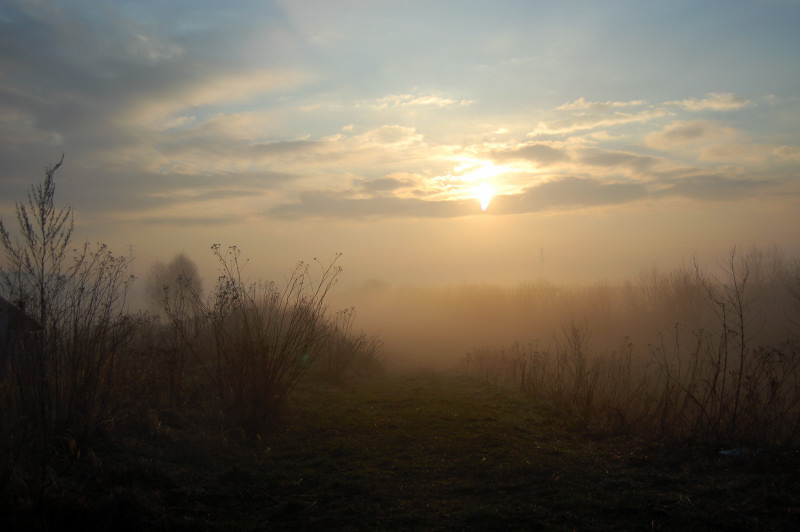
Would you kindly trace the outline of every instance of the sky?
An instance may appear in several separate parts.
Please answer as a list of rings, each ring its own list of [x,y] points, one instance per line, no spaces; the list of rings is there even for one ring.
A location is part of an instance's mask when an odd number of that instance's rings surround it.
[[[689,260],[715,261],[735,246],[777,246],[795,256],[800,248],[800,4],[789,0],[687,2],[597,1],[544,2],[538,1],[150,1],[6,0],[0,4],[0,214],[8,226],[14,221],[14,205],[64,153],[64,166],[56,173],[57,203],[73,207],[77,239],[107,243],[117,254],[134,256],[133,272],[143,278],[156,260],[167,261],[182,251],[197,263],[208,285],[217,277],[210,245],[238,245],[252,277],[278,279],[298,260],[340,258],[342,284],[432,285],[464,282],[512,284],[538,278],[572,281],[614,280]]]

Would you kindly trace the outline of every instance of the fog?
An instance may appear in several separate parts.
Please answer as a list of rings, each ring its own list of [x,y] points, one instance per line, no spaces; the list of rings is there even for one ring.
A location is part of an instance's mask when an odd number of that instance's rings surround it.
[[[350,278],[359,265],[342,257],[343,270],[326,300],[329,313],[348,308],[355,308],[354,330],[377,338],[383,343],[383,358],[388,369],[401,370],[427,368],[451,371],[459,368],[469,352],[507,348],[517,343],[550,351],[564,340],[564,329],[575,323],[586,331],[589,353],[602,354],[617,351],[624,345],[631,344],[633,353],[645,361],[656,346],[690,346],[700,331],[716,335],[722,331],[721,305],[735,287],[734,281],[741,284],[748,346],[779,345],[800,333],[800,268],[798,258],[778,247],[754,245],[699,259],[691,257],[674,257],[630,276],[612,279],[599,275],[593,280],[569,280],[540,276],[527,281],[504,283],[494,281],[438,283],[388,282],[377,280],[356,283]],[[138,279],[128,296],[129,309],[149,308],[144,293],[151,264],[135,264]],[[281,282],[282,275],[257,270],[258,264],[247,264],[248,279]],[[206,295],[214,288],[213,268],[207,268],[202,277]],[[588,270],[577,279],[592,279]],[[734,316],[726,316],[729,328]]]
[[[798,261],[776,248],[763,249],[755,246],[743,251],[734,249],[707,267],[700,266],[688,259],[680,266],[661,270],[654,268],[614,283],[599,279],[592,283],[551,282],[543,278],[511,285],[480,283],[461,283],[437,286],[395,286],[373,281],[355,289],[336,291],[330,298],[330,308],[356,307],[356,329],[379,336],[385,344],[384,357],[389,368],[402,369],[426,368],[457,369],[467,354],[478,350],[508,347],[516,343],[533,345],[544,350],[552,349],[563,337],[565,328],[575,323],[586,331],[589,352],[599,354],[617,350],[624,344],[632,344],[634,354],[647,355],[658,345],[687,347],[701,330],[716,336],[721,330],[723,317],[721,313],[728,297],[736,297],[736,286],[740,287],[747,345],[777,345],[796,336],[798,329],[798,289],[800,282]],[[728,329],[733,326],[734,317],[730,312],[726,317]]]

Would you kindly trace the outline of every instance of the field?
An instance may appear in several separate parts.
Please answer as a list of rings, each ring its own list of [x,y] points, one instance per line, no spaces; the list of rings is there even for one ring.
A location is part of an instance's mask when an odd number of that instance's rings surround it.
[[[84,454],[40,503],[5,501],[2,529],[56,530],[456,530],[517,529],[580,530],[796,530],[800,508],[800,452],[752,449],[742,456],[725,456],[716,448],[658,445],[624,435],[609,436],[568,425],[560,417],[513,392],[458,376],[418,371],[402,375],[387,375],[357,384],[337,386],[303,383],[293,395],[274,435],[245,439],[235,433],[208,433],[188,415],[164,416],[150,424],[151,432],[137,441],[108,442]]]
[[[153,310],[130,313],[125,301],[132,282],[127,259],[115,257],[105,245],[71,248],[71,211],[54,209],[54,166],[17,212],[21,239],[12,238],[0,221],[0,243],[8,262],[0,271],[0,530],[417,530],[502,529],[797,530],[800,475],[800,263],[775,249],[732,252],[720,268],[708,271],[696,263],[663,273],[654,271],[622,284],[563,287],[539,280],[512,288],[465,286],[419,290],[375,286],[346,296],[355,301],[330,307],[327,297],[342,270],[336,260],[298,262],[281,283],[244,279],[238,247],[211,246],[222,273],[210,293],[204,296],[194,265],[183,255],[155,270],[150,287]],[[356,306],[372,321],[356,322]]]

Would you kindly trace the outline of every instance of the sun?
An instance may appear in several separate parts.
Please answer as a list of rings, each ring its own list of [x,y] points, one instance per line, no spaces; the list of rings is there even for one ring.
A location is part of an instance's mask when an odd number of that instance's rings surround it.
[[[453,167],[455,174],[454,176],[464,184],[460,197],[466,197],[470,195],[479,201],[482,211],[486,211],[493,198],[499,191],[495,188],[498,184],[498,178],[508,170],[501,166],[496,166],[493,161],[467,157],[460,159],[458,164]]]
[[[492,198],[494,194],[494,189],[488,184],[484,182],[475,188],[475,194],[480,203],[482,211],[486,211]]]

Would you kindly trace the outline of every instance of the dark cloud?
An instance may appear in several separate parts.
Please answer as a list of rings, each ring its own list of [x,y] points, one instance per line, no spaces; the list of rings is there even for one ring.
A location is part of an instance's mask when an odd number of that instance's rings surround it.
[[[495,196],[491,202],[486,214],[503,215],[554,210],[568,210],[589,207],[620,205],[650,198],[669,196],[680,196],[698,200],[726,200],[739,199],[774,185],[770,182],[730,179],[711,175],[684,178],[663,183],[657,192],[652,192],[650,184],[631,182],[606,183],[595,179],[579,177],[567,177],[546,182],[530,187],[520,194]],[[327,192],[306,192],[300,194],[299,202],[280,205],[269,210],[268,214],[277,218],[351,218],[376,217],[409,217],[432,218],[455,217],[479,214],[477,200],[437,201],[377,196],[372,198],[358,199],[351,198],[341,193]]]
[[[303,218],[308,217],[331,218],[357,218],[374,216],[387,217],[411,217],[432,218],[455,217],[480,214],[478,200],[429,201],[418,199],[387,197],[376,197],[356,200],[334,192],[306,192],[301,194],[298,202],[280,205],[268,211],[269,215],[279,218]],[[578,208],[591,206],[619,204],[637,200],[647,196],[647,190],[643,184],[604,184],[596,180],[571,177],[537,185],[518,195],[495,196],[487,210],[488,214],[510,214],[542,211],[561,208]]]
[[[586,178],[569,177],[547,182],[526,189],[522,194],[496,197],[492,200],[491,208],[495,213],[508,214],[541,211],[566,208],[571,209],[591,206],[616,205],[638,200],[647,197],[647,189],[645,185],[637,183],[604,183],[600,181]]]
[[[736,130],[730,127],[724,127],[705,120],[696,120],[692,121],[678,121],[669,125],[662,130],[648,135],[646,141],[649,146],[661,149],[668,149],[675,146],[700,144],[726,137],[735,138],[737,134]]]
[[[390,192],[398,189],[410,187],[411,181],[394,178],[383,178],[361,181],[359,184],[361,189],[365,192],[371,194],[385,192]]]
[[[103,20],[102,25],[94,25],[90,17],[76,11],[67,13],[54,7],[48,8],[14,11],[11,23],[3,24],[0,33],[0,57],[4,58],[0,64],[13,84],[4,84],[0,90],[0,99],[19,109],[31,113],[40,127],[62,130],[76,128],[83,124],[97,125],[143,93],[177,84],[186,77],[185,62],[163,61],[157,63],[143,62],[130,52],[131,42],[137,38],[121,19],[110,17]]]
[[[680,142],[695,141],[706,137],[713,132],[714,128],[706,121],[695,121],[676,124],[662,132],[663,139],[672,142]]]
[[[147,216],[147,215],[136,217],[135,222],[138,224],[152,225],[160,227],[178,226],[183,227],[199,227],[218,226],[230,224],[238,224],[242,222],[242,217],[235,214],[227,216]]]
[[[97,159],[97,154],[107,154],[115,148],[131,149],[142,144],[136,131],[119,123],[116,119],[120,112],[155,89],[188,84],[187,63],[168,60],[153,64],[140,61],[130,55],[127,44],[127,37],[134,37],[120,18],[103,18],[102,24],[92,19],[92,10],[63,11],[53,4],[14,3],[6,7],[4,20],[0,22],[0,70],[3,74],[0,84],[0,115],[9,108],[24,122],[29,133],[24,141],[15,142],[13,132],[0,131],[0,160],[2,164],[2,178],[24,175],[36,153],[43,153],[42,166],[53,153],[67,152],[67,162],[82,159]],[[28,153],[27,166],[24,157],[14,157],[13,152],[22,150]],[[101,11],[107,16],[111,8],[107,4]]]
[[[134,5],[107,3],[93,7],[52,3],[10,2],[2,6],[0,29],[0,126],[5,112],[12,111],[29,131],[24,144],[0,127],[0,161],[10,161],[11,149],[40,150],[53,143],[74,158],[97,158],[97,154],[109,155],[113,150],[122,149],[128,152],[159,140],[155,132],[131,123],[141,120],[166,119],[172,112],[189,107],[194,115],[217,107],[213,90],[224,93],[225,85],[214,85],[230,76],[245,79],[253,68],[235,50],[242,44],[229,36],[230,24],[237,23],[236,34],[243,37],[252,31],[258,17],[235,21],[228,10],[208,23],[208,10],[217,10],[214,5],[205,5],[200,12],[193,3],[187,3],[177,18],[174,4],[162,9],[157,3],[140,9]],[[166,150],[179,150],[181,142],[195,142],[198,149],[210,150],[214,144],[173,134],[175,138],[164,142]],[[278,53],[261,55],[259,66],[262,72],[277,64]],[[260,22],[270,27],[278,17],[270,7],[260,8],[276,16]],[[3,163],[4,177],[22,169]],[[266,40],[271,33],[261,26],[259,32]],[[236,101],[236,93],[227,97]]]
[[[137,211],[236,198],[250,198],[260,195],[293,177],[288,174],[264,172],[217,174],[150,173],[127,169],[117,169],[110,173],[113,177],[108,179],[97,173],[79,171],[69,165],[66,158],[65,165],[55,176],[60,201],[75,206],[76,216],[98,212],[132,213]],[[32,176],[31,184],[40,176]]]
[[[501,160],[525,160],[535,162],[542,166],[548,166],[559,162],[568,161],[569,157],[563,150],[556,149],[544,144],[533,144],[511,150],[495,151],[492,155],[494,159]]]
[[[181,132],[169,132],[160,134],[155,144],[159,154],[173,156],[183,156],[195,153],[228,159],[234,158],[238,161],[272,159],[281,159],[287,157],[313,159],[319,156],[319,148],[325,144],[319,141],[300,140],[252,143],[244,139],[238,139],[218,133],[205,134],[201,131],[192,130]]]
[[[555,210],[568,210],[601,206],[621,205],[649,198],[680,196],[703,201],[741,199],[776,186],[776,182],[733,179],[712,175],[674,179],[655,185],[661,188],[653,192],[654,183],[624,182],[607,183],[596,179],[577,177],[568,177],[545,182],[526,189],[521,194],[494,196],[486,214],[502,215]],[[351,198],[348,193],[309,191],[300,194],[297,202],[278,205],[266,212],[270,216],[283,219],[322,218],[350,219],[374,217],[441,218],[458,217],[480,214],[477,200],[434,201],[415,198],[402,198],[378,195],[370,198]],[[386,178],[365,183],[377,184],[371,191],[389,191],[403,186],[402,180]]]
[[[777,182],[728,178],[718,175],[702,175],[683,178],[666,183],[666,187],[656,193],[657,196],[677,196],[706,201],[719,201],[743,199],[776,186]]]
[[[301,193],[298,202],[279,205],[269,210],[268,215],[278,218],[288,219],[307,218],[359,218],[376,217],[443,218],[458,217],[476,213],[479,208],[475,200],[437,201],[429,201],[413,198],[402,198],[378,196],[366,199],[357,199],[346,197],[338,193],[330,192],[310,191]]]
[[[255,154],[264,155],[287,155],[310,154],[314,153],[323,143],[319,141],[297,140],[295,141],[283,141],[264,143],[260,143],[252,145],[246,150]]]
[[[600,167],[621,167],[628,168],[638,173],[644,173],[649,171],[658,161],[655,157],[634,154],[626,152],[602,150],[602,149],[593,148],[582,150],[580,154],[580,162],[588,165]]]

